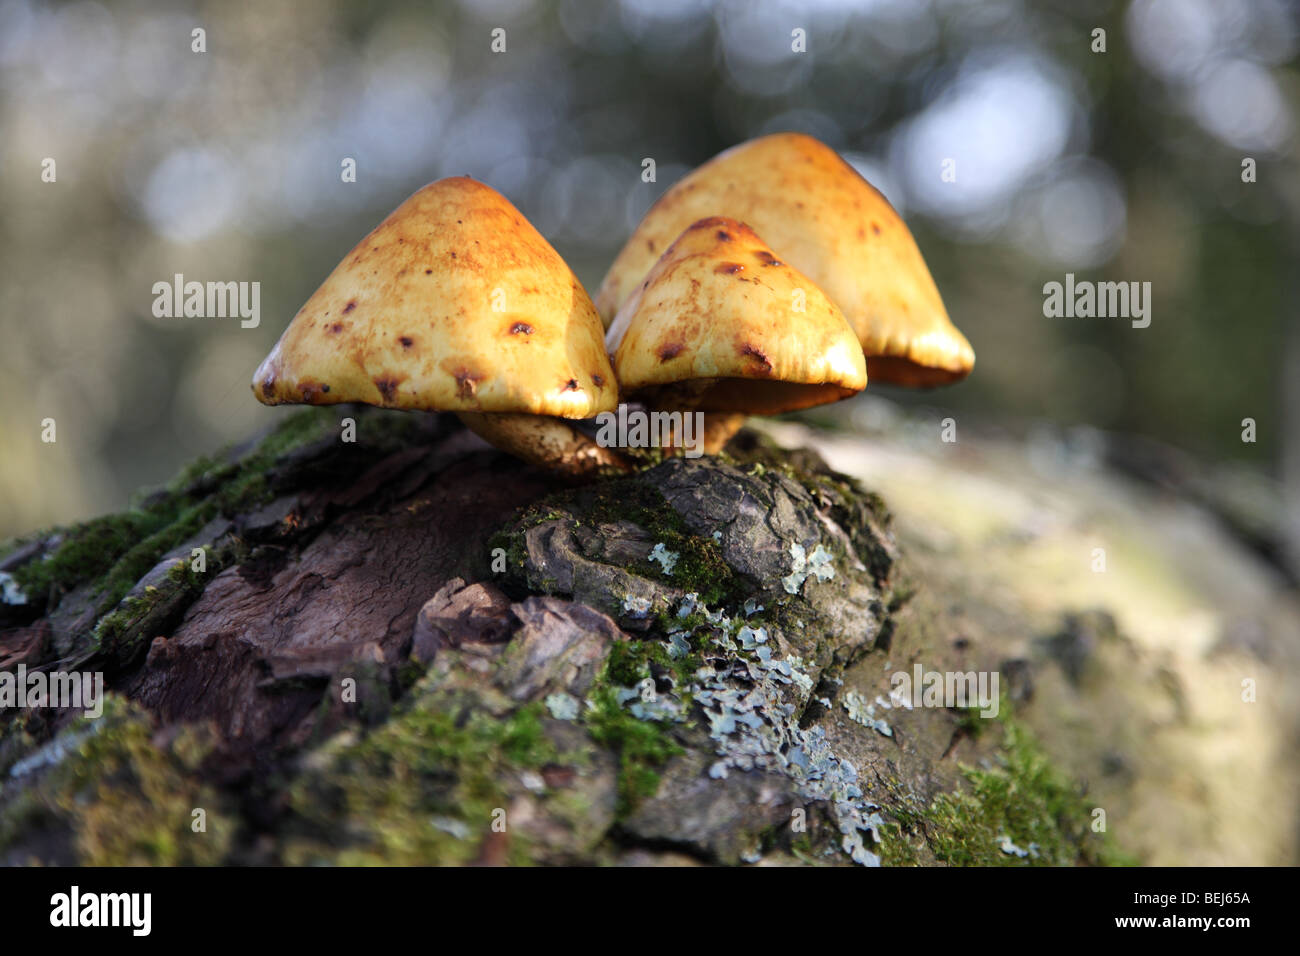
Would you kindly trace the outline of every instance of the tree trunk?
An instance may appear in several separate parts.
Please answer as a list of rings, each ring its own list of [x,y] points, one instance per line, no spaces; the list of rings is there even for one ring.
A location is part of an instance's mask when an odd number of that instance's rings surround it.
[[[1113,616],[1045,597],[1031,613],[1015,610],[1028,581],[1000,566],[994,591],[973,556],[949,553],[990,502],[970,503],[973,514],[917,516],[902,554],[883,501],[806,449],[786,450],[744,431],[720,458],[668,459],[624,477],[574,487],[489,449],[451,418],[352,410],[358,441],[342,442],[335,411],[306,410],[256,445],[195,468],[131,512],[18,542],[0,562],[6,585],[0,671],[103,674],[109,692],[101,717],[33,703],[0,711],[0,861],[62,863],[604,863],[608,862],[1109,863],[1130,847],[1145,859],[1164,859],[1143,843],[1144,784],[1170,754],[1110,735],[1118,719],[1190,721],[1187,682],[1203,678],[1125,636]],[[930,699],[899,681],[935,675],[999,676],[990,698]],[[1122,837],[1096,830],[1098,798],[1082,791],[1097,773]],[[1176,824],[1189,829],[1203,822],[1189,805]],[[1101,700],[1112,712],[1082,718]]]

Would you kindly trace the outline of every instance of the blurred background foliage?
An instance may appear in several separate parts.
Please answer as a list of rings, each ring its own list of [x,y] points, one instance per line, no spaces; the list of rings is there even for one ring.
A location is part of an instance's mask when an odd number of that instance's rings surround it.
[[[693,0],[476,0],[382,3],[315,0],[47,2],[0,0],[0,536],[122,507],[137,488],[162,482],[186,459],[248,436],[278,417],[250,396],[250,374],[297,309],[350,247],[415,188],[440,177],[467,173],[503,191],[561,251],[593,294],[612,256],[652,201],[687,170],[724,148],[767,131],[803,130],[835,147],[892,200],[911,224],[950,309],[979,354],[975,374],[963,385],[920,395],[871,385],[867,392],[1013,433],[1078,426],[1149,436],[1221,465],[1247,466],[1276,481],[1300,467],[1300,334],[1295,317],[1300,199],[1295,122],[1297,10],[1279,0],[824,0],[704,3]],[[1043,283],[1076,277],[1153,283],[1152,326],[1141,331],[1118,319],[1045,319]],[[261,281],[261,327],[242,330],[237,319],[154,319],[152,285],[179,273],[188,280]],[[846,406],[850,421],[879,413],[868,395]],[[57,419],[58,443],[40,442],[41,419]],[[1258,421],[1258,443],[1241,442],[1244,417]],[[357,160],[357,183],[340,181],[343,158]],[[57,183],[41,182],[43,158],[57,160]],[[191,52],[193,28],[205,28],[207,53]],[[490,51],[493,28],[506,29],[506,53]],[[1258,182],[1242,183],[1243,158],[1256,160]],[[806,53],[791,52],[793,29],[806,30]],[[641,182],[645,157],[656,160],[657,181]],[[1106,30],[1106,53],[1092,52],[1094,28]],[[956,182],[942,182],[941,163],[956,160]]]

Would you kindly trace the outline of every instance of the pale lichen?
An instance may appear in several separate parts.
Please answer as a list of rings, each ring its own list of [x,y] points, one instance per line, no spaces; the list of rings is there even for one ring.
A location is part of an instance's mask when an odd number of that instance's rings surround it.
[[[812,553],[808,554],[804,546],[798,543],[792,543],[789,548],[793,564],[791,573],[782,579],[783,588],[790,594],[799,594],[807,577],[814,577],[819,581],[831,580],[834,576],[833,557],[821,543],[817,544]]]
[[[658,562],[661,566],[665,575],[671,575],[679,559],[680,555],[676,552],[669,551],[662,542],[656,544],[648,556],[649,560],[653,562]]]

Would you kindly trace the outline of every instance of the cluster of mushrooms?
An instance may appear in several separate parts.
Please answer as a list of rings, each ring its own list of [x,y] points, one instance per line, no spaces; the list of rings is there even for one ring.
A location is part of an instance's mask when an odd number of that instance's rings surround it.
[[[913,236],[888,201],[828,146],[800,133],[761,137],[725,151],[687,175],[651,207],[611,266],[594,302],[559,254],[508,200],[490,187],[466,177],[444,179],[418,190],[351,251],[297,314],[254,376],[254,395],[265,404],[361,402],[393,409],[455,411],[469,428],[502,451],[577,479],[631,467],[627,458],[569,423],[616,410],[621,395],[655,411],[704,412],[706,452],[717,452],[749,415],[772,415],[841,400],[862,390],[869,379],[910,386],[934,386],[960,380],[974,367],[974,351],[949,318]]]

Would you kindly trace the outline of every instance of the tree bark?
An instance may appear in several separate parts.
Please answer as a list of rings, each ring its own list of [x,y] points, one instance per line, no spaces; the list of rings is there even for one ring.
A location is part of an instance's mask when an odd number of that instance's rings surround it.
[[[1060,747],[1051,718],[1099,696],[1088,684],[1108,667],[1146,674],[1160,669],[1106,613],[1058,610],[1057,624],[1006,623],[983,587],[973,588],[922,533],[902,554],[883,501],[806,449],[786,449],[743,431],[720,457],[672,458],[629,475],[576,486],[489,449],[451,418],[356,411],[358,441],[341,442],[335,413],[312,409],[257,444],[196,468],[132,513],[18,542],[0,566],[26,602],[1,604],[0,670],[103,673],[111,695],[101,718],[45,706],[0,710],[0,861],[61,863],[596,863],[619,862],[1093,863],[1117,860],[1117,841],[1096,831],[1079,783],[1105,746]],[[998,717],[977,717],[974,702],[934,706],[899,693],[895,674],[998,672]],[[1033,690],[1056,675],[1064,702],[1043,714]],[[1022,717],[1065,759],[1054,770]]]

